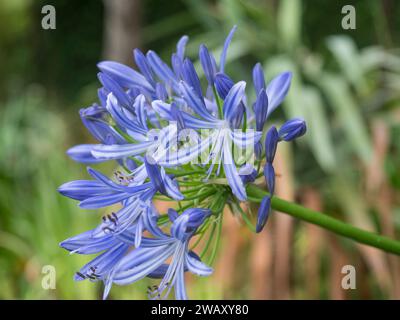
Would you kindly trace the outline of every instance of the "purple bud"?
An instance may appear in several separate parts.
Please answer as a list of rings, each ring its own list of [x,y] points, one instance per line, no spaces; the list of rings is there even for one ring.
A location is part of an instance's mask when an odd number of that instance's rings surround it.
[[[215,60],[209,52],[206,46],[202,44],[200,47],[199,52],[199,58],[204,71],[204,73],[210,85],[214,84],[215,75],[217,70],[216,69],[216,65]]]
[[[148,81],[150,84],[154,85],[155,82],[154,79],[153,73],[147,61],[147,59],[145,55],[139,49],[135,49],[134,52],[134,59],[136,64],[138,68],[142,74]]]
[[[265,180],[267,184],[269,192],[270,192],[271,196],[274,194],[275,182],[275,172],[272,163],[267,162],[265,166],[264,167],[264,174]]]
[[[285,141],[291,141],[305,134],[307,129],[306,124],[304,120],[299,118],[296,118],[289,120],[283,124],[279,131],[279,138]]]
[[[262,231],[268,219],[271,209],[271,200],[269,196],[265,196],[262,201],[259,208],[258,212],[256,228],[256,233],[258,233]]]
[[[186,58],[183,63],[182,76],[183,80],[191,86],[195,91],[199,97],[202,97],[202,91],[200,81],[193,64],[188,58]]]
[[[243,184],[254,182],[257,177],[257,172],[255,168],[251,165],[249,164],[245,164],[247,165],[243,165],[239,170],[239,174]]]
[[[279,136],[275,126],[272,126],[268,131],[266,136],[265,143],[265,150],[267,162],[272,163],[275,156],[278,140],[279,142]]]
[[[254,147],[255,155],[257,159],[261,159],[262,155],[262,144],[259,140],[255,145]]]
[[[257,99],[255,103],[254,108],[256,124],[256,130],[258,131],[262,131],[264,126],[264,124],[267,118],[268,106],[268,98],[265,90],[261,89],[259,92]]]
[[[223,99],[225,99],[228,93],[233,86],[234,84],[230,77],[223,73],[217,73],[215,77],[215,85],[219,96]]]
[[[181,37],[177,44],[177,50],[176,54],[179,59],[183,62],[185,54],[185,51],[186,45],[189,39],[187,35]]]
[[[269,106],[268,115],[272,113],[282,102],[286,96],[288,92],[291,82],[292,77],[292,73],[288,72],[285,72],[280,74],[270,81],[266,89],[266,91],[269,101]]]
[[[257,93],[261,92],[259,91],[266,88],[264,73],[262,67],[260,63],[258,63],[254,66],[253,71],[253,81],[256,93]]]

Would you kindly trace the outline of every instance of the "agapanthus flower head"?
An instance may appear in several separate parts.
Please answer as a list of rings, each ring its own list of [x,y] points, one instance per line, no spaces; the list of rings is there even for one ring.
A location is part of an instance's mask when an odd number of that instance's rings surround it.
[[[261,64],[256,64],[253,70],[253,80],[256,99],[250,102],[245,91],[252,90],[245,81],[232,79],[225,71],[228,50],[236,30],[234,26],[226,39],[219,59],[215,58],[211,50],[205,45],[201,45],[198,54],[202,72],[196,71],[195,64],[184,53],[189,38],[185,35],[179,40],[168,64],[153,51],[143,52],[135,48],[133,55],[138,71],[114,61],[100,61],[98,77],[101,87],[98,91],[99,102],[80,111],[81,120],[98,143],[77,145],[66,152],[73,160],[88,164],[115,161],[119,167],[111,178],[92,168],[88,168],[91,180],[77,180],[63,184],[59,189],[59,193],[78,201],[81,208],[92,209],[112,207],[104,216],[96,228],[64,241],[59,245],[74,254],[99,254],[75,274],[75,280],[103,281],[105,285],[104,297],[108,297],[112,284],[123,285],[135,282],[145,277],[162,279],[159,284],[148,289],[149,298],[166,298],[173,287],[177,299],[187,299],[184,277],[186,271],[202,276],[211,274],[213,270],[202,262],[189,243],[192,239],[222,223],[222,215],[225,205],[248,200],[246,186],[254,182],[262,175],[259,169],[264,167],[264,176],[270,194],[260,204],[255,231],[260,232],[268,219],[275,187],[274,159],[279,141],[290,141],[304,134],[306,130],[304,121],[297,119],[289,120],[280,128],[266,126],[272,112],[280,105],[287,94],[292,76],[290,72],[282,72],[267,84]],[[157,212],[156,199],[173,200],[168,212]],[[218,242],[213,235],[207,241]],[[206,79],[206,87],[202,86],[201,78]]]

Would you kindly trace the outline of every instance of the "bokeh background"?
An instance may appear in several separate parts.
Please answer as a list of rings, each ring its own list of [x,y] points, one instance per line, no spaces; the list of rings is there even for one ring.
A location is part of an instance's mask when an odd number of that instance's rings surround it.
[[[285,70],[292,70],[294,77],[289,96],[272,120],[278,124],[293,116],[303,116],[308,124],[308,134],[297,143],[280,145],[276,161],[277,195],[331,214],[354,225],[400,239],[400,2],[394,0],[336,1],[301,0],[225,0],[211,1],[189,0],[174,1],[154,0],[56,0],[0,0],[0,299],[96,299],[101,296],[102,284],[85,282],[75,283],[72,275],[90,258],[69,254],[58,247],[59,241],[97,225],[100,215],[78,209],[75,202],[59,195],[55,189],[64,182],[86,177],[85,166],[72,162],[65,154],[65,150],[74,144],[92,141],[79,121],[78,110],[96,101],[96,63],[105,57],[132,65],[132,48],[154,49],[167,60],[181,34],[189,35],[188,55],[197,61],[197,46],[204,41],[217,55],[221,50],[223,40],[234,23],[239,27],[229,52],[227,71],[234,79],[251,81],[251,69],[258,60],[263,64],[268,79]],[[239,299],[400,299],[400,258],[333,235],[317,227],[298,221],[275,211],[262,234],[254,235],[232,216],[225,215],[222,243],[215,266],[215,274],[207,279],[188,278],[190,297],[200,299],[222,298]],[[113,288],[111,299],[131,299],[146,298],[147,279],[135,285]],[[342,290],[342,266],[352,264],[357,270],[357,290]],[[41,9],[46,3],[56,7],[56,30],[43,30]],[[341,9],[346,3],[356,7],[356,30],[343,30]],[[57,273],[56,290],[44,290],[41,285],[44,265],[54,265]],[[103,165],[101,169],[111,171],[112,167]]]

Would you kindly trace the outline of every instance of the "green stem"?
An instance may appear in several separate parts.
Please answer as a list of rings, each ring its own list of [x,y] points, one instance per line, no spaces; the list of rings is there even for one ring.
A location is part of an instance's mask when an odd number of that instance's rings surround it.
[[[291,216],[319,226],[339,235],[349,238],[361,243],[384,250],[384,251],[400,255],[400,242],[381,235],[358,228],[334,218],[326,214],[306,208],[294,203],[289,202],[274,196],[272,198],[271,205],[273,209],[287,214]],[[248,185],[247,189],[249,201],[261,202],[262,198],[269,193],[254,185]]]
[[[215,86],[214,84],[212,87],[213,93],[215,97],[216,102],[218,107],[219,118],[222,119],[223,119],[223,107],[218,94],[217,93]]]
[[[212,251],[210,259],[208,261],[208,265],[213,265],[217,252],[219,248],[221,238],[222,226],[223,216],[223,212],[221,212],[219,217],[217,233],[216,237],[216,241]]]
[[[204,174],[204,169],[202,172],[201,170],[187,171],[183,172],[171,170],[167,170],[167,173],[175,175],[173,176],[176,177],[182,177],[195,174]]]

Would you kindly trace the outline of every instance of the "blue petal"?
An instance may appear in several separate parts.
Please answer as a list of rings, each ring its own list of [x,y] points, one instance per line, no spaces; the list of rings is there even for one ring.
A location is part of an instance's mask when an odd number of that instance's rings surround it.
[[[169,99],[167,90],[166,90],[165,86],[161,83],[157,83],[156,86],[156,93],[157,99],[164,101],[168,100]]]
[[[104,107],[94,106],[85,109],[81,109],[80,112],[81,119],[83,123],[92,135],[100,142],[108,144],[109,141],[115,141],[112,143],[118,144],[122,144],[126,142],[107,122],[106,118],[110,115],[105,108],[104,108],[106,104],[104,104]]]
[[[188,36],[185,35],[181,37],[177,44],[177,58],[178,56],[183,63],[185,52],[186,45],[189,39]]]
[[[182,76],[183,80],[190,86],[192,87],[198,96],[198,97],[202,97],[202,90],[200,81],[193,64],[188,58],[186,58],[183,63]]]
[[[173,120],[177,122],[178,131],[179,131],[185,128],[185,124],[182,113],[177,106],[176,103],[172,103],[171,106],[171,116]]]
[[[131,108],[131,103],[130,98],[119,84],[109,76],[107,74],[103,73],[98,73],[98,77],[103,86],[114,95],[120,104],[128,109]]]
[[[147,114],[146,109],[147,111],[146,104],[146,100],[144,96],[144,95],[141,94],[137,96],[134,103],[134,107],[136,112],[137,117],[137,121],[141,127],[145,129],[146,130],[148,129],[147,124]]]
[[[172,115],[171,104],[165,102],[161,100],[156,100],[152,101],[152,107],[157,113],[161,118],[169,121],[173,121],[174,120]]]
[[[236,114],[238,110],[238,106],[242,99],[244,98],[245,92],[246,83],[243,81],[239,81],[241,82],[236,83],[230,90],[224,101],[223,108],[224,114],[224,118],[229,121],[233,119]]]
[[[223,49],[221,54],[220,61],[220,71],[224,73],[224,69],[226,60],[227,51],[230,44],[233,36],[237,28],[236,24],[231,30],[225,41]]]
[[[186,256],[186,264],[190,272],[199,276],[207,276],[213,273],[213,269],[202,262],[200,260],[193,257],[188,254]]]
[[[134,49],[134,56],[135,62],[140,71],[150,84],[153,86],[155,85],[155,82],[152,71],[150,67],[144,54],[138,49]]]
[[[101,106],[103,106],[104,107],[106,103],[105,104],[107,96],[109,92],[104,88],[103,87],[98,89],[98,98],[101,104]]]
[[[186,291],[184,275],[184,268],[183,264],[182,264],[178,266],[177,274],[174,276],[176,277],[175,282],[175,296],[177,300],[186,300],[188,299]]]
[[[126,271],[147,262],[147,261],[152,259],[158,256],[168,248],[168,244],[161,244],[157,239],[151,238],[143,238],[143,244],[146,239],[149,241],[154,240],[158,244],[151,247],[142,247],[136,248],[128,253],[120,262],[116,269],[117,273]]]
[[[179,187],[179,186],[176,180],[172,180],[166,173],[165,175],[165,171],[163,168],[162,172],[163,180],[165,185],[166,193],[168,196],[176,200],[183,200],[184,198],[183,194],[180,192]]]
[[[73,199],[81,201],[85,199],[93,196],[102,194],[106,194],[110,192],[110,188],[102,183],[98,181],[88,180],[79,180],[75,181],[68,182],[62,185],[58,188],[58,192],[59,192],[63,195]]]
[[[146,167],[147,173],[155,189],[161,193],[166,194],[166,189],[162,175],[160,170],[159,167],[156,162],[151,156],[147,155],[145,158],[144,162]]]
[[[167,241],[172,241],[172,238],[170,238],[164,239],[167,237],[158,226],[157,222],[158,220],[159,215],[156,209],[152,203],[150,203],[148,207],[146,209],[146,214],[143,215],[144,225],[146,230],[147,230],[154,236],[158,238],[159,239],[152,239],[151,243],[155,243],[155,240],[160,243],[160,242],[164,242],[165,245],[169,242]],[[142,246],[149,246],[149,242],[150,240],[146,242],[146,239],[142,239]]]
[[[286,96],[288,92],[290,85],[292,76],[292,72],[284,72],[275,77],[267,86],[266,91],[268,97],[269,103],[268,115],[270,115],[281,103]]]
[[[215,85],[219,96],[223,99],[225,99],[229,92],[232,87],[233,87],[234,83],[226,74],[220,72],[216,74],[215,79]]]
[[[232,157],[230,144],[225,141],[224,144],[224,162],[223,164],[225,172],[226,177],[234,195],[241,201],[246,201],[247,197],[244,185],[238,173]]]
[[[171,222],[174,222],[179,215],[178,215],[177,211],[171,208],[169,208],[168,211],[168,215]]]
[[[131,193],[133,194],[144,190],[148,188],[150,184],[136,184],[128,186],[123,185],[116,183],[100,172],[92,168],[88,167],[87,170],[88,172],[92,177],[115,191],[119,191]]]
[[[182,214],[174,221],[172,225],[170,230],[171,236],[182,241],[185,241],[187,237],[187,233],[186,233],[189,221],[189,215],[184,215]]]
[[[132,195],[125,193],[112,193],[114,194],[95,196],[84,200],[78,205],[82,208],[87,209],[97,209],[115,204],[120,202],[130,197]]]
[[[70,158],[77,162],[89,164],[94,163],[100,163],[108,160],[106,159],[99,159],[93,156],[91,152],[94,146],[98,146],[94,144],[81,144],[83,145],[78,145],[68,149],[67,154]]]
[[[231,137],[233,141],[238,147],[243,149],[249,146],[252,146],[260,140],[262,136],[262,132],[249,129],[244,132],[241,130],[237,130],[231,131]]]
[[[143,228],[143,221],[142,217],[139,217],[137,223],[136,222],[135,237],[135,247],[138,248],[140,246],[142,238]]]
[[[117,62],[111,61],[103,61],[97,65],[100,70],[115,79],[120,85],[124,87],[129,88],[136,86],[142,87],[151,92],[154,91],[152,87],[148,82],[145,77],[136,71],[129,67]]]
[[[214,78],[217,71],[216,68],[215,63],[213,58],[209,52],[207,47],[203,44],[201,46],[200,44],[199,54],[199,58],[205,75],[208,81],[208,82],[211,86],[214,85]]]
[[[142,263],[130,269],[116,273],[114,277],[114,283],[121,285],[125,285],[139,280],[145,277],[150,274],[156,270],[162,265],[167,258],[171,256],[175,249],[175,246],[168,246],[156,255],[148,259]],[[140,250],[139,248],[135,250]]]
[[[253,71],[253,82],[256,93],[258,93],[262,90],[266,88],[265,80],[264,76],[264,72],[260,63],[258,63],[254,66]]]
[[[182,214],[183,215],[187,215],[189,216],[189,220],[187,226],[188,228],[192,229],[196,229],[201,226],[204,222],[212,213],[210,209],[196,208],[190,208],[185,210]]]
[[[65,240],[60,243],[60,247],[72,252],[82,254],[91,254],[100,252],[106,250],[112,246],[116,243],[116,239],[114,239],[112,235],[106,235],[101,237],[95,238],[93,234],[95,230],[90,230],[76,236],[69,238]]]
[[[171,59],[171,63],[173,70],[175,74],[178,79],[182,77],[183,61],[176,55],[178,54],[172,54]]]
[[[207,110],[203,100],[197,96],[192,87],[189,87],[189,85],[182,81],[181,81],[179,85],[182,95],[186,101],[189,107],[193,109],[193,111],[203,118],[204,119],[212,122],[216,120]]]
[[[165,275],[169,267],[169,265],[165,263],[161,265],[158,268],[147,275],[148,278],[157,279],[163,278]]]
[[[231,121],[230,121],[232,128],[236,129],[241,128],[242,128],[242,122],[245,115],[246,108],[242,100],[239,104],[235,115]],[[248,118],[248,113],[246,113],[246,117]]]
[[[80,269],[80,273],[84,275],[92,273],[91,268],[95,268],[95,275],[103,276],[106,272],[110,271],[113,266],[122,258],[128,249],[128,245],[122,243],[98,256]],[[83,280],[80,275],[76,274],[74,278],[77,281]]]
[[[106,105],[108,110],[116,122],[121,128],[126,129],[142,134],[146,134],[147,130],[138,124],[135,118],[127,110],[123,108],[119,105],[117,100],[111,92],[108,96]]]
[[[157,162],[162,166],[167,166],[171,167],[185,164],[193,160],[197,157],[209,147],[212,140],[211,135],[205,139],[202,139],[200,143],[197,145],[186,148],[181,149],[177,152],[171,155],[166,159],[161,159]]]
[[[223,121],[219,120],[216,119],[212,121],[213,122],[209,121],[202,120],[182,111],[181,114],[183,120],[185,125],[185,128],[200,129],[214,129],[219,128],[223,126]]]
[[[152,141],[145,141],[147,142],[136,143],[138,144],[114,145],[95,145],[92,150],[92,153],[94,157],[102,159],[118,159],[136,155],[144,153],[144,152],[155,143]]]
[[[147,58],[150,65],[153,70],[161,80],[163,80],[166,84],[170,85],[175,89],[173,90],[177,91],[178,87],[177,79],[175,75],[168,65],[164,62],[161,59],[155,52],[151,51],[150,50],[147,54]]]
[[[247,165],[243,165],[239,170],[239,174],[244,184],[254,182],[257,177],[257,170],[250,164],[245,164]]]

